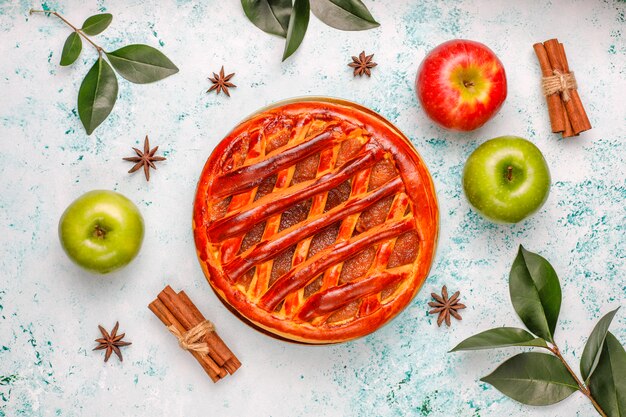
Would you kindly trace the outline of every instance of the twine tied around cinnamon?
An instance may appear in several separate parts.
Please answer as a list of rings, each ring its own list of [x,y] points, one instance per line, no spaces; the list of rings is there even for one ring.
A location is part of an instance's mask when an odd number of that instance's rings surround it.
[[[192,351],[208,354],[209,350],[207,343],[198,341],[202,340],[209,332],[216,331],[212,321],[206,320],[201,322],[182,334],[174,325],[168,327],[168,330],[178,339],[179,345],[183,350]]]
[[[569,90],[573,89],[577,89],[577,83],[573,72],[563,73],[555,69],[552,76],[547,76],[542,78],[542,86],[544,95],[549,96],[556,93],[560,93],[564,101],[569,102],[570,98]]]

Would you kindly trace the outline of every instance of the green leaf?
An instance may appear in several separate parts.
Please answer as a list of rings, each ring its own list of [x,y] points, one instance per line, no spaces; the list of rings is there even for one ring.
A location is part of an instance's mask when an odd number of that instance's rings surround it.
[[[295,2],[290,17],[285,47],[283,57],[283,61],[293,54],[297,50],[303,39],[307,29],[309,20],[310,10],[309,0],[295,0]]]
[[[118,86],[115,74],[109,64],[100,56],[98,60],[89,71],[81,84],[78,95],[78,112],[81,120],[89,136],[108,116],[114,105],[117,98]]]
[[[599,360],[595,369],[589,380],[589,386],[592,396],[607,415],[609,417],[626,417],[626,352],[618,340],[612,333],[608,332],[603,346]]]
[[[286,38],[292,7],[292,0],[241,0],[242,6],[247,17],[253,24],[265,32]]]
[[[511,268],[509,280],[509,287],[512,304],[518,315],[529,330],[536,335],[552,343],[561,304],[561,288],[556,272],[547,260],[537,254],[527,251],[520,245],[518,254]]]
[[[139,44],[134,44],[123,47],[115,51],[105,53],[115,69],[120,75],[129,81],[134,83],[143,84],[158,81],[178,72],[178,68],[162,53],[158,50],[147,45]]]
[[[475,350],[515,346],[522,346],[543,347],[547,346],[545,340],[540,338],[536,338],[530,333],[523,329],[507,327],[501,327],[488,330],[467,338],[450,351],[451,352],[470,350]]]
[[[580,363],[580,369],[583,380],[587,381],[594,371],[599,359],[611,321],[619,309],[618,308],[605,315],[597,324],[594,328],[585,346]]]
[[[365,5],[359,0],[311,0],[311,10],[316,17],[329,26],[342,30],[351,31],[365,30],[381,26],[374,19]]]
[[[62,51],[60,63],[61,66],[66,66],[70,65],[76,61],[80,54],[82,49],[82,42],[80,36],[77,32],[72,32],[67,38]]]
[[[86,19],[82,26],[81,30],[86,34],[91,36],[100,34],[102,32],[109,26],[112,21],[112,15],[108,13],[94,15]]]
[[[560,360],[552,355],[534,352],[525,352],[517,355],[504,362],[492,373],[480,380],[490,384],[507,396],[519,402],[529,405],[548,405],[556,403],[566,398],[578,389],[578,385]]]

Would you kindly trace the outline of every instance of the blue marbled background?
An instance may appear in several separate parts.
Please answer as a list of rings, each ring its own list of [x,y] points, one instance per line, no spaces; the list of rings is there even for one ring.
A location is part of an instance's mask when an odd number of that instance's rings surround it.
[[[478,380],[516,350],[452,354],[445,352],[468,335],[495,326],[519,324],[508,299],[507,274],[519,243],[549,258],[560,275],[565,297],[556,337],[567,359],[576,364],[595,321],[626,300],[626,122],[625,2],[583,0],[553,1],[366,1],[381,27],[367,32],[338,32],[312,18],[304,43],[292,58],[281,64],[282,41],[261,32],[246,20],[238,1],[51,1],[44,4],[79,25],[89,15],[105,10],[114,14],[113,24],[97,41],[110,50],[129,43],[146,43],[161,49],[180,67],[180,73],[156,84],[138,86],[120,79],[119,98],[111,116],[88,138],[76,115],[77,90],[95,55],[86,43],[80,61],[68,68],[57,65],[68,29],[54,17],[29,16],[30,1],[0,1],[0,416],[406,416],[592,416],[595,411],[579,393],[550,408],[525,407]],[[339,346],[309,347],[281,343],[251,330],[225,310],[209,289],[196,260],[189,218],[197,176],[214,145],[247,114],[274,101],[299,95],[331,95],[355,101],[379,111],[408,135],[429,165],[437,188],[441,211],[441,236],[431,275],[422,292],[395,321],[369,337]],[[417,104],[413,85],[417,66],[429,49],[456,36],[485,42],[498,54],[507,69],[510,95],[500,113],[483,129],[467,134],[450,133],[432,125]],[[460,177],[465,158],[485,139],[505,134],[527,136],[543,150],[553,175],[552,193],[545,207],[532,218],[515,226],[498,226],[485,221],[470,209],[461,192]],[[64,255],[57,240],[57,221],[65,207],[80,194],[95,188],[114,189],[130,197],[141,208],[148,229],[140,256],[126,269],[102,278],[79,270]],[[187,290],[245,364],[234,376],[214,386],[188,354],[183,353],[146,306],[166,283]],[[539,90],[539,70],[531,44],[553,37],[561,38],[580,83],[580,92],[595,129],[573,139],[563,140],[549,132],[546,106]],[[429,293],[445,284],[460,291],[468,308],[451,329],[437,327],[434,318],[426,315]],[[146,132],[167,158],[147,185],[141,174],[127,175],[130,147],[141,144]],[[133,345],[125,349],[125,362],[102,363],[101,352],[92,352],[99,323],[110,329],[117,319]],[[223,66],[236,73],[232,98],[205,94],[209,75]],[[370,78],[354,79],[346,63],[364,48],[379,64]],[[621,311],[611,327],[619,339],[626,343],[626,311]]]

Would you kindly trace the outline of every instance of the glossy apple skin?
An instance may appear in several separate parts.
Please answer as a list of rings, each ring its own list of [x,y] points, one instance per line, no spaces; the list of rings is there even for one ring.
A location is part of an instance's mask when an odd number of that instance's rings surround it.
[[[463,186],[465,194],[472,206],[487,219],[499,223],[517,223],[539,210],[548,198],[551,180],[548,166],[540,150],[531,142],[523,138],[512,136],[504,136],[489,140],[481,145],[471,154],[466,163],[463,174]]]
[[[419,67],[416,82],[417,95],[422,107],[429,117],[444,128],[461,131],[469,131],[479,128],[499,111],[507,95],[507,84],[505,71],[501,62],[493,52],[485,45],[474,41],[456,39],[440,44],[426,56]]]
[[[143,219],[137,207],[127,198],[116,192],[104,190],[95,190],[86,193],[77,199],[68,207],[60,218],[58,230],[62,247],[70,259],[80,266],[90,271],[103,274],[116,270],[128,264],[138,253],[142,244],[144,233],[144,224]]]

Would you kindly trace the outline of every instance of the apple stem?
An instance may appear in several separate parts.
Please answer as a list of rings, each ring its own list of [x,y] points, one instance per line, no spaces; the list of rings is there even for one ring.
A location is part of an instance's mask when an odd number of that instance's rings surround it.
[[[96,225],[94,229],[93,236],[100,239],[104,239],[104,238],[106,234],[106,230],[102,229],[99,225]]]
[[[474,87],[474,83],[470,81],[465,81],[464,79],[463,84],[465,88],[467,88]]]
[[[507,172],[506,177],[509,182],[512,180],[512,175],[513,167],[509,165],[507,168]]]

